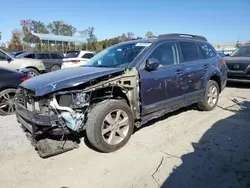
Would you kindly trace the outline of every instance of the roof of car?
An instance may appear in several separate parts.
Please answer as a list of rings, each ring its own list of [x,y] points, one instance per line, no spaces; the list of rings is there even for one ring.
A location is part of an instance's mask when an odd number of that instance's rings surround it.
[[[159,37],[144,39],[139,39],[131,40],[120,43],[121,44],[126,44],[139,42],[144,43],[152,43],[164,41],[171,40],[183,40],[192,41],[207,42],[207,39],[204,37],[199,35],[185,34],[172,33],[168,34],[165,34],[157,36]]]
[[[124,44],[139,43],[155,43],[165,41],[181,40],[184,41],[182,40],[190,41],[194,41],[205,42],[197,39],[183,38],[151,38],[149,39],[140,39],[127,41],[119,43],[120,44]]]

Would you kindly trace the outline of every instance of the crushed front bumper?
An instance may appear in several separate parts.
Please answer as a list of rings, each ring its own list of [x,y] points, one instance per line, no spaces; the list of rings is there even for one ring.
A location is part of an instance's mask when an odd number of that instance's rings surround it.
[[[16,104],[16,113],[17,121],[23,125],[31,134],[34,138],[39,135],[40,135],[49,130],[50,130],[50,134],[55,135],[64,135],[66,130],[64,130],[57,128],[58,126],[58,124],[63,123],[61,119],[57,115],[53,115],[49,116],[50,115],[45,115],[37,114],[28,110],[23,106],[20,104]]]
[[[62,126],[57,126],[63,124],[63,120],[56,115],[40,115],[29,111],[23,106],[19,104],[16,104],[16,113],[17,121],[22,124],[25,128],[26,135],[28,133],[29,140],[31,140],[32,144],[37,150],[40,157],[45,158],[63,153],[79,147],[79,141],[67,128]]]

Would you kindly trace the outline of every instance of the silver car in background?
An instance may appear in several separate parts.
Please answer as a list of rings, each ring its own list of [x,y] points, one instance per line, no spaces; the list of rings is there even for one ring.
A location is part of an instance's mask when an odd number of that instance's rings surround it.
[[[25,68],[29,69],[29,74],[32,78],[33,77],[45,72],[45,67],[42,61],[40,60],[24,58],[20,59],[15,58],[11,56],[7,53],[0,49],[0,67],[8,68],[13,70],[17,70]]]

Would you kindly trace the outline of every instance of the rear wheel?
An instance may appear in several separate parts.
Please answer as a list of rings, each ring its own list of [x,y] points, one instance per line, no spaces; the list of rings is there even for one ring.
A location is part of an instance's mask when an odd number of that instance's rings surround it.
[[[14,98],[15,100],[16,89],[7,89],[0,92],[0,115],[4,116],[6,115],[10,115],[15,113]]]
[[[210,80],[209,81],[207,85],[206,90],[203,101],[198,104],[198,107],[200,110],[209,111],[213,110],[217,105],[219,97],[219,87],[216,81]]]
[[[88,116],[86,131],[88,139],[93,146],[97,149],[103,152],[112,152],[117,150],[124,146],[128,141],[133,133],[134,127],[134,123],[132,113],[130,108],[124,101],[118,100],[108,100],[100,103],[95,106],[91,111]]]
[[[34,77],[39,75],[40,74],[37,70],[33,68],[29,68],[29,74],[28,72],[29,76]]]
[[[51,71],[56,71],[61,69],[61,66],[57,65],[53,65],[51,69]]]

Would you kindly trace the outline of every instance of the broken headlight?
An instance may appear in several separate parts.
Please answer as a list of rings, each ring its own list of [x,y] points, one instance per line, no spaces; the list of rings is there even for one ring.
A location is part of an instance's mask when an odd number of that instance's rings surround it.
[[[56,97],[59,105],[62,106],[66,106],[71,108],[74,109],[82,108],[86,106],[86,105],[89,101],[89,94],[81,92],[60,92],[56,94]]]

